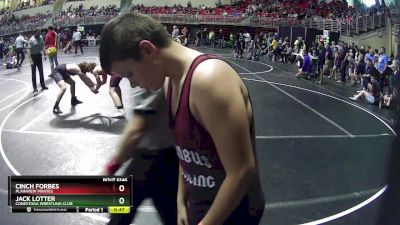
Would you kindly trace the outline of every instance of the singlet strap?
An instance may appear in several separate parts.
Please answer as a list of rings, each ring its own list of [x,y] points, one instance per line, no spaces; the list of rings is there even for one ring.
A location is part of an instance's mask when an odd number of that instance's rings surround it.
[[[218,59],[219,57],[215,55],[208,54],[204,54],[197,56],[193,61],[189,69],[182,87],[179,100],[178,106],[175,115],[175,117],[172,113],[172,83],[169,79],[168,86],[167,98],[169,110],[170,123],[171,127],[175,124],[175,119],[179,113],[180,109],[181,103],[184,105],[188,105],[189,103],[190,90],[191,82],[193,75],[194,72],[198,65],[202,63],[204,61],[210,59]]]

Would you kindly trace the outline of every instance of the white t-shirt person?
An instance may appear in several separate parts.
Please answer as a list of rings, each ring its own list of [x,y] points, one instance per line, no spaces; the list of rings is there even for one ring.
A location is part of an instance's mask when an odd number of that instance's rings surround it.
[[[179,34],[179,30],[177,26],[174,26],[173,28],[172,35],[172,39],[176,40],[174,39],[178,38]]]
[[[75,43],[75,41],[80,41],[82,37],[81,33],[79,31],[75,31],[73,34],[72,39]]]

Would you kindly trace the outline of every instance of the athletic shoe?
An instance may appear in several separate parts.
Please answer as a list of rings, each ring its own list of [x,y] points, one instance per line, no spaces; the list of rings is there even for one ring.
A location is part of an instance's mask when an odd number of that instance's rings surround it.
[[[42,86],[42,91],[47,90],[49,89],[47,88],[49,87],[45,86],[43,88]]]
[[[111,117],[114,118],[122,118],[126,116],[126,114],[124,110],[125,109],[118,109],[116,113]]]
[[[56,105],[53,109],[53,113],[56,114],[61,114],[62,112],[59,107],[56,107]]]
[[[348,98],[354,101],[357,101],[358,100],[354,95],[353,97],[350,97]]]
[[[75,97],[77,96],[71,98],[71,105],[76,106],[74,105],[80,104],[83,102],[79,100]]]

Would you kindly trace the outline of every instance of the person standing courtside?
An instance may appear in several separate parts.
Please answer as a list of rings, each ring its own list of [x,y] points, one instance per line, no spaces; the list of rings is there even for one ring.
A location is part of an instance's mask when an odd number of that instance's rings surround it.
[[[83,52],[81,38],[82,40],[82,35],[80,31],[78,29],[73,33],[73,37],[72,38],[74,43],[75,49],[75,54],[77,54],[77,49],[79,45],[80,49],[80,50],[83,56],[84,53]]]
[[[388,63],[388,57],[385,53],[385,48],[383,47],[381,47],[379,54],[377,70],[379,71],[380,75],[380,79],[378,79],[379,85],[380,85],[380,89],[381,93],[383,91],[384,83],[386,78],[386,74]]]
[[[48,31],[45,37],[45,45],[47,52],[50,64],[51,73],[53,73],[54,67],[58,66],[57,53],[57,34],[54,30],[53,26],[49,26],[48,29]]]
[[[4,48],[5,44],[3,39],[4,38],[0,37],[0,61],[1,59],[1,62],[4,57]]]
[[[33,89],[34,89],[33,93],[37,95],[38,89],[37,91],[36,76],[36,67],[38,68],[39,72],[40,79],[40,83],[43,91],[48,89],[45,85],[44,81],[43,70],[42,56],[41,52],[43,52],[44,59],[46,60],[46,51],[44,47],[44,41],[42,36],[41,35],[41,29],[37,29],[34,34],[30,39],[28,43],[28,47],[30,50],[30,60],[31,64],[32,80]]]
[[[24,44],[27,43],[27,42],[24,37],[23,37],[21,33],[20,33],[18,37],[16,38],[15,42],[17,58],[17,63],[18,71],[20,71],[20,68],[25,58],[25,55],[23,50],[24,48]]]
[[[178,160],[173,142],[172,131],[169,126],[168,119],[168,108],[163,89],[156,91],[151,91],[139,88],[134,88],[134,116],[123,132],[123,136],[117,151],[111,161],[108,162],[104,170],[103,175],[113,175],[119,168],[121,164],[133,158],[124,172],[125,175],[133,175],[133,207],[131,212],[126,215],[111,215],[110,221],[107,225],[129,225],[136,214],[137,209],[144,199],[151,198],[164,225],[177,225],[177,204],[176,204],[178,184]]]

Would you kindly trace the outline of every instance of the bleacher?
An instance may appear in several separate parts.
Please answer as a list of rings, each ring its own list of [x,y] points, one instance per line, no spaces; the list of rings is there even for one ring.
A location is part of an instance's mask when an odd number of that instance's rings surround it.
[[[270,7],[265,6],[269,1],[245,0],[233,5],[225,5],[218,7],[196,6],[192,3],[190,7],[186,5],[176,5],[160,6],[164,1],[159,2],[157,6],[136,5],[132,6],[132,11],[148,14],[159,21],[166,24],[194,24],[217,25],[233,25],[240,26],[257,27],[269,29],[276,29],[280,26],[299,26],[323,30],[327,30],[349,36],[384,27],[386,23],[386,18],[391,15],[386,11],[381,12],[377,10],[373,13],[369,11],[363,11],[363,14],[355,14],[352,16],[340,17],[337,9],[329,13],[333,8],[337,7],[343,10],[343,4],[339,5],[332,3],[322,3],[328,8],[323,10],[314,7],[312,13],[320,13],[321,15],[311,17],[307,16],[309,4],[315,6],[315,1],[300,1],[296,10],[293,6],[294,1],[290,0],[279,4],[274,4]],[[100,15],[93,15],[89,13],[82,13],[82,15],[69,16],[61,15],[53,15],[46,18],[46,22],[52,22],[59,26],[66,26],[103,24],[116,14]],[[39,23],[31,24],[21,23],[16,26],[8,23],[1,22],[0,35],[5,35],[15,33],[21,31],[27,31],[36,26],[44,25],[46,23]],[[89,0],[76,2],[78,1],[66,2],[64,5],[64,11],[70,7],[75,8],[82,4],[84,11],[95,5],[99,6],[107,6],[118,1],[114,0]],[[47,15],[52,6],[47,5],[20,11],[13,13],[17,17],[24,15]],[[349,7],[347,13],[354,12],[355,8]],[[249,10],[259,7],[258,4],[264,8],[259,8],[255,11]],[[39,8],[47,11],[42,12]],[[1,21],[5,19],[0,18]]]

